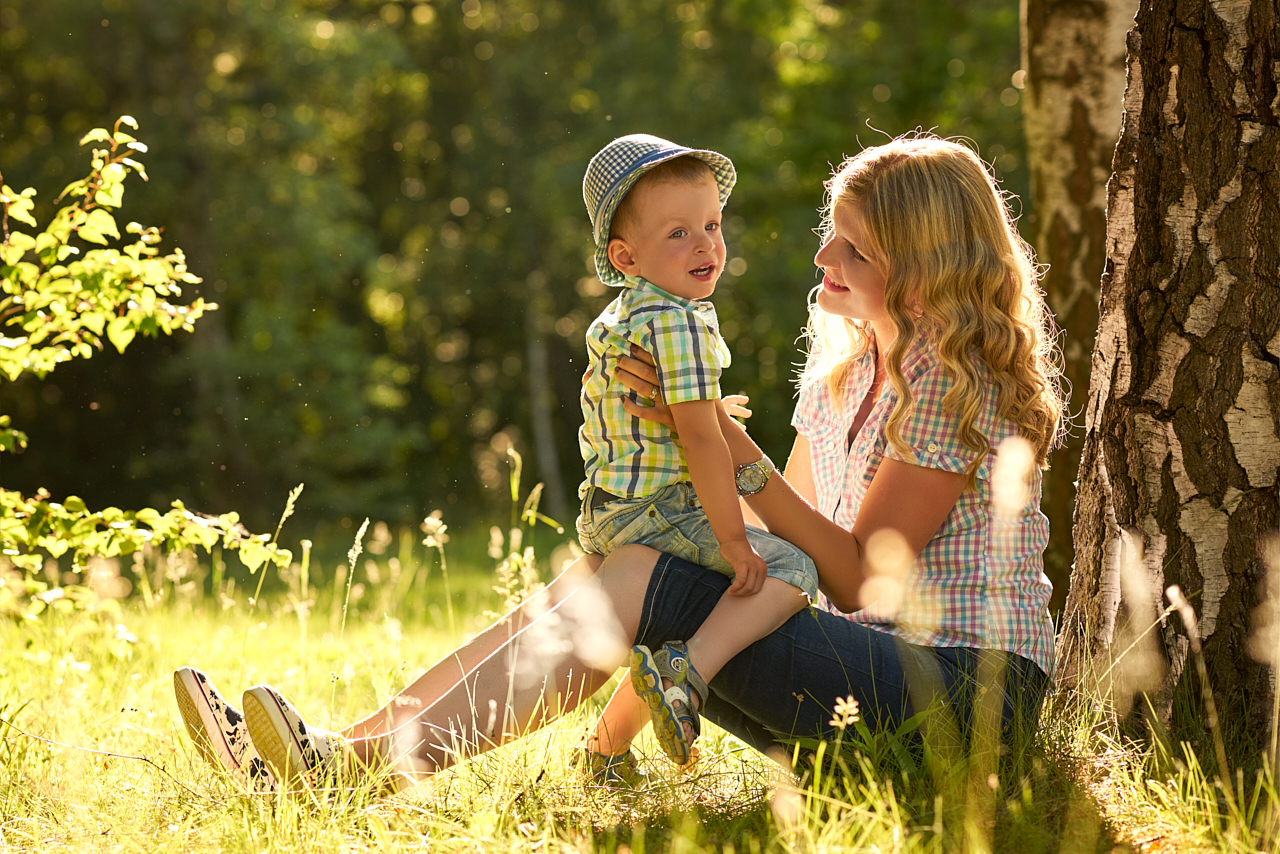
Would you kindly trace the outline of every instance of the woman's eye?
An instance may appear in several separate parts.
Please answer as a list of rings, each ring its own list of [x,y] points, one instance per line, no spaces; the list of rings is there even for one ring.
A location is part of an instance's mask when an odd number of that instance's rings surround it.
[[[865,261],[867,260],[863,254],[857,250],[857,249],[852,243],[847,240],[845,240],[846,245],[856,261]]]

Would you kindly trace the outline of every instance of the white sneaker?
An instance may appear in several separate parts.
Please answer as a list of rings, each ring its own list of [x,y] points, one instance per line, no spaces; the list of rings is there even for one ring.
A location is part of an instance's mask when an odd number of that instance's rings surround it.
[[[177,703],[189,735],[198,751],[210,763],[247,782],[257,791],[272,791],[275,787],[275,780],[253,744],[243,714],[237,709],[229,705],[216,689],[206,674],[192,667],[183,667],[174,672],[174,686]]]
[[[248,688],[243,695],[246,723],[254,746],[277,779],[290,785],[300,783],[308,788],[336,783],[335,779],[342,771],[352,768],[352,752],[347,739],[335,733],[308,728],[297,709],[275,689],[265,684]]]

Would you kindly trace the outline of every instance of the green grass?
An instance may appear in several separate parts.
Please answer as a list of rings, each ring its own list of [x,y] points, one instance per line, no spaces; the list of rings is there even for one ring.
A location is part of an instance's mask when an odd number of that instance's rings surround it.
[[[186,736],[172,696],[172,670],[187,663],[205,669],[230,697],[259,680],[274,684],[296,701],[309,721],[335,728],[378,707],[455,645],[446,611],[406,603],[400,620],[365,607],[381,602],[373,589],[351,611],[339,644],[340,608],[330,604],[328,586],[305,622],[284,596],[266,597],[251,616],[243,598],[224,609],[210,599],[174,596],[149,610],[135,594],[117,615],[43,613],[38,620],[0,624],[0,713],[18,729],[90,752],[28,739],[9,728],[0,743],[0,850],[199,851],[515,851],[748,852],[821,850],[931,852],[953,851],[1100,852],[1116,850],[1261,850],[1260,828],[1280,814],[1275,788],[1265,776],[1236,789],[1259,795],[1251,809],[1226,810],[1220,789],[1193,761],[1162,758],[1121,741],[1106,717],[1060,698],[1051,701],[1040,736],[1024,755],[1002,759],[992,780],[964,761],[932,769],[890,736],[872,738],[859,753],[822,748],[815,760],[800,756],[801,786],[780,788],[775,766],[713,726],[700,742],[701,760],[690,773],[678,774],[646,732],[637,749],[657,784],[634,795],[589,786],[567,763],[607,693],[542,732],[480,757],[393,797],[306,800],[247,794],[199,758]],[[488,575],[455,571],[452,580],[457,630],[475,633],[485,622],[477,615],[494,604]],[[425,590],[439,603],[438,574]]]

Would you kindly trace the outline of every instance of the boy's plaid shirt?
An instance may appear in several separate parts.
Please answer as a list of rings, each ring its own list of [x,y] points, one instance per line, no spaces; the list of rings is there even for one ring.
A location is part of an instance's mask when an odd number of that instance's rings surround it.
[[[1040,511],[1041,471],[1033,468],[1029,502],[1015,523],[993,519],[990,478],[995,453],[989,453],[979,468],[975,488],[965,490],[946,520],[915,561],[895,613],[877,602],[845,616],[848,620],[869,624],[917,644],[939,647],[972,647],[1010,651],[1035,662],[1046,675],[1053,675],[1054,631],[1047,607],[1053,587],[1043,572],[1043,551],[1048,539],[1048,520]],[[824,381],[801,389],[792,423],[809,441],[818,510],[846,529],[851,529],[873,477],[885,457],[962,474],[976,455],[958,437],[958,415],[943,411],[942,400],[953,383],[932,345],[919,341],[904,357],[903,372],[914,398],[914,410],[902,427],[902,438],[915,452],[916,460],[903,457],[889,445],[884,428],[898,396],[888,381],[851,448],[847,432],[874,376],[874,363],[870,353],[851,368],[842,399],[834,400]],[[998,415],[996,389],[991,385],[975,427],[984,433],[993,449],[1004,439],[1018,433],[1014,424]],[[820,594],[819,605],[835,613],[842,613]]]
[[[720,335],[715,311],[710,302],[681,299],[640,278],[627,276],[623,292],[591,323],[586,335],[591,375],[582,388],[581,401],[584,422],[579,437],[586,477],[579,493],[584,495],[587,486],[595,486],[621,497],[647,496],[670,484],[689,480],[685,458],[669,427],[629,415],[620,404],[623,395],[645,406],[649,402],[613,379],[618,357],[630,354],[629,345],[634,343],[654,355],[664,400],[669,404],[719,398],[719,373],[730,364],[730,352]]]

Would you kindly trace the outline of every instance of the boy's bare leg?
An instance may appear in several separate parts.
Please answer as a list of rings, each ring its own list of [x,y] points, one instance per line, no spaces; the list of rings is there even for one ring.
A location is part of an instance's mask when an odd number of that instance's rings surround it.
[[[648,707],[636,694],[630,678],[624,678],[609,700],[586,744],[587,750],[609,756],[617,756],[630,749],[632,741],[650,721],[651,717]]]
[[[548,610],[551,604],[564,596],[567,588],[575,584],[583,575],[594,573],[603,559],[598,555],[586,555],[565,570],[544,589],[518,606],[492,625],[438,662],[398,694],[390,703],[341,731],[342,736],[353,739],[366,738],[391,732],[435,703],[486,659]]]
[[[394,730],[351,742],[358,756],[370,764],[390,760],[405,772],[419,775],[432,773],[540,727],[573,708],[599,688],[615,671],[637,631],[644,597],[658,553],[644,547],[628,546],[614,552],[593,579],[571,578],[550,594],[548,610],[505,638],[496,650],[425,709],[412,707],[420,699],[408,688],[382,711],[399,724]],[[604,603],[601,592],[611,604],[621,631],[616,662],[583,662],[581,652],[598,646],[599,615]],[[578,643],[585,638],[597,643]]]
[[[747,596],[724,595],[695,634],[686,641],[692,663],[703,679],[709,682],[730,659],[751,644],[776,630],[808,604],[807,598],[795,587],[777,578],[767,577],[759,593]]]

